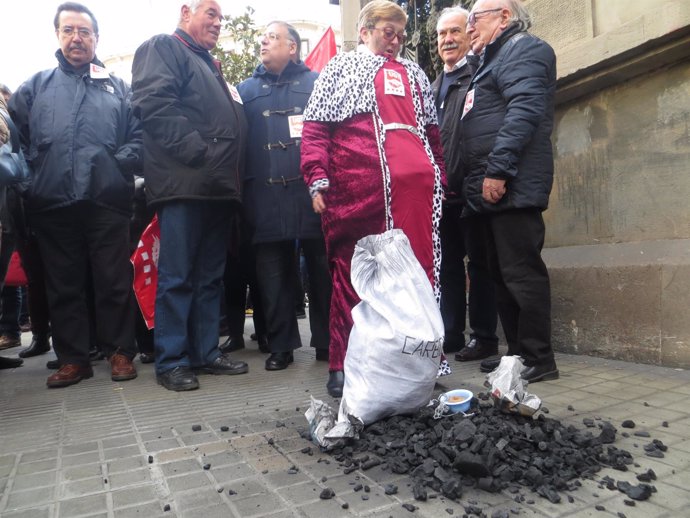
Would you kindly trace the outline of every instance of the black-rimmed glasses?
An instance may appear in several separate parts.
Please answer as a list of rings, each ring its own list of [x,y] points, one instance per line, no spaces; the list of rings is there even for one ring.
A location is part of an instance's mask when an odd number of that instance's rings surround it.
[[[489,9],[470,13],[467,23],[470,26],[474,26],[477,20],[477,18],[481,17],[483,15],[494,12],[502,11],[504,9],[502,8],[496,8],[492,9]]]

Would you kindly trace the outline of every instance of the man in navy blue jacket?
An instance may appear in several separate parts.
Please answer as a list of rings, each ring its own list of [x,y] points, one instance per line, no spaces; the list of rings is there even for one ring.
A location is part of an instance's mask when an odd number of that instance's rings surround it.
[[[298,265],[296,243],[303,249],[309,278],[309,311],[312,336],[311,346],[316,348],[317,359],[327,360],[328,356],[329,338],[328,328],[331,287],[320,216],[314,213],[310,197],[300,171],[300,153],[302,113],[312,91],[317,74],[309,70],[300,59],[300,37],[292,25],[277,21],[269,24],[261,39],[261,62],[253,75],[238,86],[249,125],[246,172],[244,183],[244,207],[248,222],[253,229],[253,242],[255,247],[257,276],[266,318],[268,341],[271,354],[264,364],[267,370],[285,369],[293,360],[293,350],[301,346],[295,310]]]
[[[553,160],[550,136],[553,128],[556,81],[556,60],[554,51],[548,44],[526,32],[530,25],[529,15],[519,0],[479,0],[474,6],[467,21],[472,51],[481,57],[480,64],[468,88],[461,115],[459,138],[462,145],[462,166],[465,170],[464,193],[466,204],[462,214],[485,233],[489,266],[496,283],[498,311],[508,345],[508,355],[521,355],[526,366],[521,375],[523,379],[532,382],[559,378],[551,343],[550,287],[548,272],[541,256],[545,233],[542,211],[546,209],[553,180]],[[481,370],[488,371],[498,366],[498,360],[483,360]]]
[[[133,173],[141,170],[142,132],[130,108],[130,88],[122,80],[108,73],[95,55],[99,36],[97,20],[89,9],[75,2],[65,2],[58,7],[54,20],[55,31],[60,47],[56,53],[59,67],[37,73],[23,84],[10,99],[9,108],[20,134],[23,148],[31,169],[32,179],[26,199],[26,207],[45,265],[46,290],[50,311],[53,341],[60,365],[59,370],[47,379],[47,387],[64,387],[93,376],[88,347],[96,339],[109,357],[114,381],[130,380],[138,376],[131,360],[136,354],[134,339],[134,313],[131,308],[132,269],[129,260],[129,223],[133,193]],[[90,274],[93,287],[97,337],[90,336],[86,293]]]

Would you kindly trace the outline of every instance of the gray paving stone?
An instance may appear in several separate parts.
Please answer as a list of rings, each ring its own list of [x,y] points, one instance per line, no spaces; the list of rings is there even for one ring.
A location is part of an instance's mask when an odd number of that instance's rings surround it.
[[[168,477],[166,479],[168,486],[171,492],[175,492],[187,490],[195,488],[214,485],[205,472],[198,472],[190,473],[178,476]]]
[[[339,499],[335,498],[330,500],[322,500],[297,507],[300,513],[308,518],[315,518],[334,517],[355,516],[357,515],[352,507],[352,503],[348,501],[350,504],[350,508],[344,511],[341,506],[343,502]],[[408,512],[408,518],[414,518],[410,517]]]
[[[94,477],[71,482],[67,482],[62,485],[60,493],[60,498],[72,498],[100,492],[103,492],[106,488],[103,477]]]
[[[191,446],[197,445],[205,443],[217,441],[217,436],[212,432],[205,432],[201,431],[190,434],[181,435],[180,438],[184,445]]]
[[[26,463],[20,463],[17,467],[16,475],[23,475],[55,470],[57,467],[57,459],[51,459],[42,461]]]
[[[146,483],[151,481],[151,475],[149,469],[145,468],[119,473],[111,474],[108,478],[109,487],[112,489],[119,489],[124,487]]]
[[[107,463],[107,473],[109,474],[133,470],[144,467],[148,464],[146,456],[142,455],[138,456],[124,458],[111,461]]]
[[[62,456],[61,465],[63,468],[99,462],[100,458],[100,455],[98,451],[74,455]]]
[[[299,484],[309,480],[309,477],[300,471],[294,474],[291,473],[278,471],[278,472],[271,473],[264,475],[264,477],[272,487],[279,488]]]
[[[113,460],[121,458],[126,457],[141,455],[141,451],[137,445],[132,445],[128,446],[125,446],[108,449],[103,451],[103,456],[106,461]]]
[[[180,447],[179,441],[175,438],[169,438],[165,439],[161,439],[153,440],[144,443],[145,450],[150,453],[154,453],[166,450],[168,450]]]
[[[3,518],[49,518],[52,516],[53,506],[48,506],[46,507],[33,507],[29,509],[14,511],[7,511],[2,514]]]
[[[0,456],[0,466],[12,466],[15,464],[16,460],[16,456],[14,455],[4,455]],[[43,458],[39,459],[32,459],[35,460],[46,460]],[[50,451],[48,450],[42,450],[45,451]]]
[[[71,518],[98,513],[107,513],[106,494],[97,494],[73,499],[63,500],[58,503],[58,512],[57,516],[61,518]]]
[[[222,503],[222,496],[213,488],[198,488],[192,491],[188,491],[178,492],[173,495],[176,503],[176,508],[182,511],[203,507],[216,505]]]
[[[67,445],[62,448],[62,456],[68,456],[86,453],[89,452],[95,452],[97,453],[99,449],[99,445],[97,441],[83,443]]]
[[[132,434],[128,434],[120,436],[104,439],[101,441],[103,449],[106,450],[113,448],[117,448],[126,446],[137,445],[138,441],[136,435]]]
[[[202,466],[197,458],[192,458],[168,463],[160,464],[160,468],[165,476],[174,476],[189,473],[199,472],[202,470]]]
[[[258,472],[247,463],[239,463],[237,464],[215,468],[212,466],[209,471],[218,484],[224,484],[255,476]]]
[[[16,491],[28,489],[35,489],[47,486],[52,486],[56,484],[57,471],[49,471],[28,475],[22,475],[14,477],[13,486],[13,490]]]
[[[239,516],[233,512],[229,506],[222,504],[218,504],[212,506],[204,507],[203,510],[197,508],[180,513],[180,518],[197,518],[201,515],[205,518],[231,518]]]
[[[158,498],[154,485],[144,485],[142,486],[133,487],[111,492],[112,496],[113,506],[115,509],[123,507],[127,507],[131,505],[144,503],[158,500]]]
[[[25,463],[48,460],[57,458],[58,454],[58,448],[49,448],[35,451],[30,451],[22,453],[21,457],[21,461]],[[7,459],[12,458],[12,456],[8,456]],[[0,465],[4,465],[1,462]]]
[[[6,507],[7,510],[14,510],[29,507],[42,506],[53,501],[55,490],[52,488],[43,488],[37,491],[33,489],[22,491],[14,491],[10,493]]]
[[[236,500],[233,503],[237,510],[240,517],[247,518],[264,515],[281,510],[286,509],[286,504],[279,498],[274,493],[257,495],[243,499]]]
[[[65,468],[60,471],[62,479],[68,481],[73,480],[77,480],[101,475],[102,471],[102,466],[99,462],[98,464],[90,464]]]
[[[288,486],[276,490],[276,493],[280,495],[285,500],[293,504],[302,504],[318,500],[320,494],[325,487],[330,487],[326,481],[322,486],[312,481],[309,481],[304,483],[295,485]]]
[[[223,487],[223,492],[230,501],[242,499],[252,496],[269,493],[274,491],[273,489],[269,489],[262,480],[262,477],[254,477],[235,481],[219,487]],[[230,491],[233,491],[235,494],[231,496]]]
[[[163,509],[164,505],[159,502],[151,502],[147,503],[141,503],[131,507],[116,509],[113,510],[113,518],[173,518],[177,515],[172,511],[164,512]]]

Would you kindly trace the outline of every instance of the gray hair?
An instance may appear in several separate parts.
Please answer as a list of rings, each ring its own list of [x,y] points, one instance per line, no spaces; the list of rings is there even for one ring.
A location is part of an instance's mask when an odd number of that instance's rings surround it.
[[[444,8],[440,13],[438,17],[437,24],[437,30],[438,28],[438,23],[440,23],[441,19],[447,16],[452,15],[460,15],[464,16],[466,22],[469,16],[469,11],[465,9],[458,5],[459,6],[453,6]]]
[[[512,15],[510,19],[510,23],[516,23],[520,28],[520,30],[525,31],[531,27],[532,23],[532,19],[530,14],[523,4],[522,0],[505,0],[505,6],[511,11]]]
[[[187,6],[193,14],[194,13],[195,13],[201,4],[204,0],[189,0],[183,4],[183,6]],[[180,24],[183,20],[182,14],[180,14],[180,18],[179,22]]]

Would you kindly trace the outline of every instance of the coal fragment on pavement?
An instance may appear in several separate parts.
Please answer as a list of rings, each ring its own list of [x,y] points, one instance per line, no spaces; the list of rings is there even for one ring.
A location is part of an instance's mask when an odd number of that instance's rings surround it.
[[[335,491],[331,488],[324,488],[321,492],[319,496],[319,498],[323,500],[327,500],[332,499],[335,495]]]

